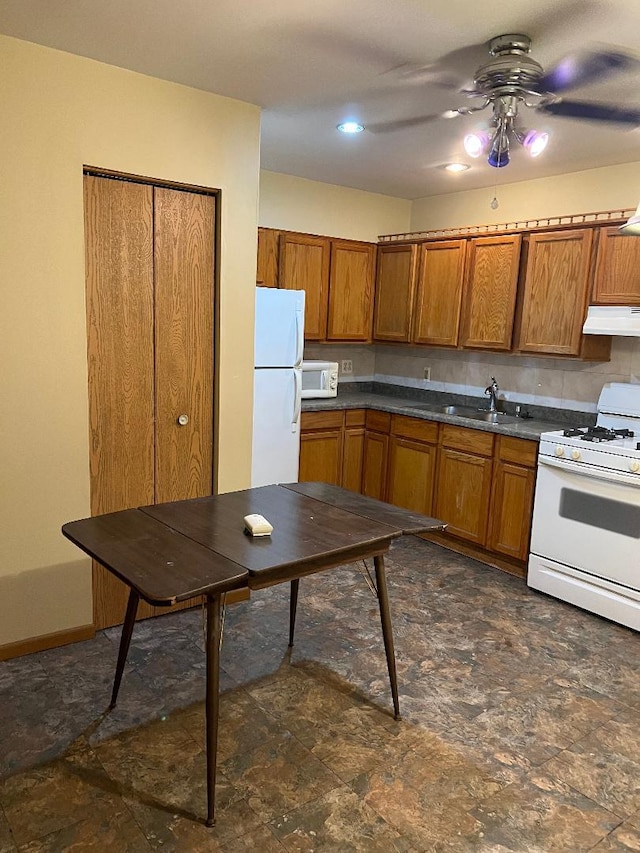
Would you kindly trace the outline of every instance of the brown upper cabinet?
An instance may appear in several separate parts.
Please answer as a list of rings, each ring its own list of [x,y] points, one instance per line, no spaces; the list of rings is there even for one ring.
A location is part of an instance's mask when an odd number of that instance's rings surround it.
[[[640,305],[640,240],[632,236],[626,236],[620,233],[618,227],[600,228],[592,300],[592,304],[605,305]]]
[[[526,239],[526,261],[523,284],[517,349],[526,352],[573,356],[593,357],[592,351],[611,339],[603,339],[598,336],[582,336],[582,330],[588,302],[593,229],[586,228],[531,234]]]
[[[412,340],[416,343],[455,347],[458,343],[459,326],[467,244],[467,240],[442,241],[422,244],[420,251],[420,271],[416,299]]]
[[[256,280],[257,286],[277,288],[278,284],[278,269],[279,231],[272,229],[258,228],[258,235],[257,265]]]
[[[429,241],[421,244],[384,245],[379,247],[379,252],[374,339],[440,346],[506,350],[510,349],[516,300],[521,239],[520,234],[501,237]]]
[[[305,291],[305,339],[317,341],[368,342],[371,338],[376,257],[376,244],[263,228],[258,228],[257,284],[261,286],[275,286],[288,289],[301,289]]]
[[[374,244],[332,239],[329,285],[328,320],[326,338],[330,341],[343,341],[366,342],[371,340],[372,313],[376,252],[376,248]]]
[[[383,341],[410,342],[413,305],[419,248],[418,244],[401,244],[399,245],[380,245],[378,249],[377,272],[373,332],[373,339]]]
[[[330,254],[330,242],[329,238],[286,232],[279,235],[279,287],[288,289],[305,290],[305,338],[309,340],[326,340],[329,282]]]
[[[509,350],[511,346],[517,292],[521,242],[521,234],[474,238],[469,240],[467,270],[464,289],[460,345],[464,347],[497,350]]]

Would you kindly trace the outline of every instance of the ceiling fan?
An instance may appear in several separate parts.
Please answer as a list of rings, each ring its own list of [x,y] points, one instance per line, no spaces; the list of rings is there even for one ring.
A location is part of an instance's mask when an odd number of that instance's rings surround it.
[[[510,142],[515,140],[525,147],[532,156],[540,155],[548,140],[548,134],[524,128],[519,121],[522,107],[553,116],[640,127],[640,108],[628,108],[613,104],[566,99],[560,94],[589,83],[602,80],[605,76],[637,68],[640,63],[635,57],[617,50],[588,51],[567,56],[547,72],[530,54],[531,39],[523,34],[504,34],[492,38],[488,43],[490,58],[477,69],[473,77],[473,88],[460,90],[472,103],[442,113],[368,125],[371,132],[394,131],[444,118],[468,115],[491,108],[490,130],[466,135],[464,147],[470,156],[477,157],[488,152],[488,163],[497,168],[508,165]],[[417,80],[423,72],[417,72]]]

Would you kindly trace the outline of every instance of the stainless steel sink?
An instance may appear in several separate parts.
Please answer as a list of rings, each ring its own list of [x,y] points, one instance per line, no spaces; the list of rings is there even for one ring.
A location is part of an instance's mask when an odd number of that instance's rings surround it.
[[[474,411],[472,408],[454,405],[446,405],[444,406],[438,407],[438,411],[445,414],[458,415],[467,416]]]
[[[420,404],[413,407],[424,411],[469,417],[478,411],[475,408],[455,405],[439,405],[432,403],[425,404]]]
[[[500,412],[494,412],[476,411],[468,415],[470,418],[487,422],[494,423],[517,421],[517,419],[514,415],[510,415]]]
[[[492,423],[496,423],[518,421],[515,416],[506,414],[501,412],[492,412],[467,406],[449,405],[420,404],[413,407],[422,410],[452,415],[456,415],[462,417]]]

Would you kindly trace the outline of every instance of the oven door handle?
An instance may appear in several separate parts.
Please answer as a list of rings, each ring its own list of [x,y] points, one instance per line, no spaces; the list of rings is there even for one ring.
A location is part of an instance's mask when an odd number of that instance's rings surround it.
[[[602,481],[634,486],[640,488],[640,476],[630,473],[611,471],[591,466],[587,466],[567,460],[563,460],[541,455],[538,459],[539,464],[550,467],[554,467],[565,471],[569,473],[581,475],[589,479],[597,479]]]

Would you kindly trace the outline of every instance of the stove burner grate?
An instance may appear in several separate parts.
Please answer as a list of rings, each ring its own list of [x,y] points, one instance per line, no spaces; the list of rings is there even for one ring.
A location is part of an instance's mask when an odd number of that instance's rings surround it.
[[[596,426],[585,428],[571,428],[563,431],[563,437],[578,437],[582,440],[592,442],[602,442],[610,441],[622,438],[630,438],[634,437],[634,432],[628,429],[615,429]]]

